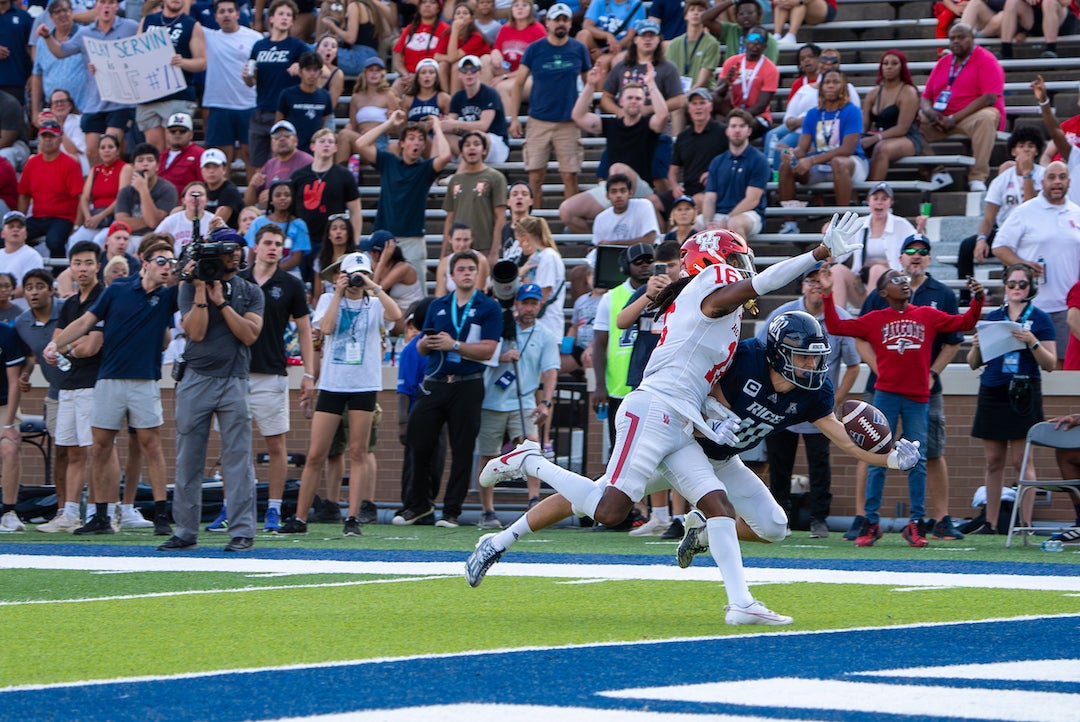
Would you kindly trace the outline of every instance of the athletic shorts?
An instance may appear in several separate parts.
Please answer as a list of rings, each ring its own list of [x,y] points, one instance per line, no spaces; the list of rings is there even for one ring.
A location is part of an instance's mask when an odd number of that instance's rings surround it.
[[[130,129],[135,117],[135,111],[134,107],[129,107],[111,111],[94,113],[86,113],[81,116],[80,127],[84,133],[105,134],[108,128],[120,128],[126,131]]]
[[[242,146],[248,145],[251,119],[255,109],[241,109],[211,108],[206,129],[205,147],[231,148],[238,144]]]
[[[350,411],[366,411],[371,412],[375,411],[377,391],[352,392],[319,391],[315,411],[341,416],[347,408]]]
[[[250,388],[249,407],[260,434],[265,437],[280,435],[289,432],[290,426],[288,376],[252,373],[249,379]]]
[[[95,398],[99,400],[95,405],[91,418],[91,425],[97,428],[118,431],[127,425],[136,429],[161,427],[163,420],[159,381],[150,379],[99,379],[94,388]]]
[[[504,439],[507,435],[510,439],[522,438],[523,434],[529,438],[534,439],[538,438],[537,429],[535,418],[532,414],[533,409],[525,409],[525,428],[523,433],[521,422],[521,415],[519,411],[503,412],[481,409],[480,428],[477,436],[476,451],[480,456],[495,457],[502,453]]]
[[[59,390],[59,405],[57,413],[57,423],[54,439],[57,446],[74,447],[88,447],[92,445],[91,421],[94,407],[95,388],[84,388],[83,389]]]
[[[810,170],[807,184],[811,185],[819,183],[833,183],[833,175],[831,167],[827,164],[815,164]],[[852,174],[852,183],[861,183],[865,181],[868,175],[869,168],[868,161],[864,158],[853,154],[850,159],[854,161],[854,168]]]
[[[572,121],[560,122],[550,122],[529,118],[526,124],[524,151],[524,167],[526,171],[546,169],[553,150],[560,173],[577,173],[581,170],[583,155],[580,130]]]

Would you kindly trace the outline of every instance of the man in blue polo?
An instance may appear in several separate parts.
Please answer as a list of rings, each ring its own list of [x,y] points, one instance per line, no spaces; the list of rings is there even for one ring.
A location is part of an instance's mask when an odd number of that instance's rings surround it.
[[[430,480],[429,469],[442,426],[447,424],[452,457],[451,467],[445,495],[442,517],[435,525],[450,528],[457,527],[463,501],[468,491],[474,448],[480,426],[485,364],[496,352],[502,329],[502,314],[499,304],[476,289],[478,262],[473,251],[452,254],[448,269],[456,287],[455,291],[432,302],[428,308],[417,350],[427,361],[425,376],[407,425],[407,445],[412,453],[413,481],[403,511],[391,520],[394,525],[411,525],[433,513],[438,489]]]
[[[91,485],[98,503],[94,518],[77,532],[84,535],[113,533],[110,517],[119,501],[119,477],[109,472],[109,461],[117,433],[127,425],[133,427],[147,464],[155,503],[155,535],[170,535],[166,509],[165,461],[160,441],[160,428],[163,423],[159,384],[161,373],[161,352],[164,335],[177,308],[177,287],[173,284],[175,263],[171,236],[152,236],[142,255],[142,275],[116,281],[109,286],[90,309],[57,334],[42,352],[48,362],[55,363],[58,354],[70,352],[74,342],[104,321],[102,358],[94,393],[95,403],[91,416],[92,442]]]

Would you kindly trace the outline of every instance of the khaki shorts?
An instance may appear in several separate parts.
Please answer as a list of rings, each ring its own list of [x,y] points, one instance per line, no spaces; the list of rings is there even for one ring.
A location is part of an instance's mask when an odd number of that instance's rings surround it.
[[[348,414],[345,413],[332,441],[328,454],[329,457],[340,456],[346,453],[348,449]],[[369,453],[375,453],[377,449],[378,430],[381,420],[382,411],[380,405],[376,403],[372,418],[368,449]]]
[[[95,388],[84,388],[82,389],[60,390],[57,421],[54,439],[57,446],[72,447],[88,447],[92,445],[91,419],[94,407]]]
[[[502,451],[505,435],[512,439],[522,437],[521,419],[519,411],[501,412],[482,409],[480,429],[477,436],[476,449],[478,455],[489,457],[498,456]],[[537,428],[531,409],[525,409],[525,436],[534,439],[538,438]]]
[[[287,433],[290,428],[288,376],[252,373],[249,379],[250,390],[249,407],[260,434],[265,437],[276,436]]]
[[[95,405],[91,418],[91,426],[98,428],[117,431],[129,426],[135,429],[161,427],[163,420],[159,381],[150,379],[99,379],[94,388],[95,398],[99,400]]]
[[[59,400],[47,396],[44,400],[44,412],[46,424],[46,429],[51,437],[55,440],[57,436],[57,421]]]
[[[572,122],[549,122],[529,118],[526,127],[524,150],[524,167],[526,171],[546,169],[553,149],[560,173],[577,173],[581,170],[583,158],[580,129]]]
[[[168,120],[173,114],[184,113],[194,118],[196,106],[194,101],[180,100],[162,100],[136,106],[136,123],[139,129],[143,131],[157,127],[165,127]]]

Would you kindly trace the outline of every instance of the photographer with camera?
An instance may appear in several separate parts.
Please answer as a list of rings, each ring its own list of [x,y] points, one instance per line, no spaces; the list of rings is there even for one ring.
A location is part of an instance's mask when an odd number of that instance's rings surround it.
[[[222,469],[229,512],[229,542],[223,550],[235,552],[248,551],[253,547],[256,517],[255,479],[253,470],[251,413],[248,406],[250,347],[258,338],[263,324],[264,296],[258,285],[237,276],[247,242],[237,232],[227,228],[212,232],[208,243],[197,236],[184,250],[178,303],[182,318],[181,325],[188,339],[183,358],[174,362],[177,444],[176,474],[173,500],[174,536],[158,547],[159,552],[181,550],[195,547],[201,519],[202,490],[211,417],[216,415],[220,428]]]

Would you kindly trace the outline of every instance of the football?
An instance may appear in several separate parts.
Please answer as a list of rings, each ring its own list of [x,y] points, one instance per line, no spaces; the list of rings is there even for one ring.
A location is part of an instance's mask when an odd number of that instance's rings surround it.
[[[850,438],[863,450],[873,453],[884,453],[891,450],[894,442],[891,428],[884,414],[878,409],[872,405],[863,401],[850,400],[845,402],[841,413],[840,420]]]

